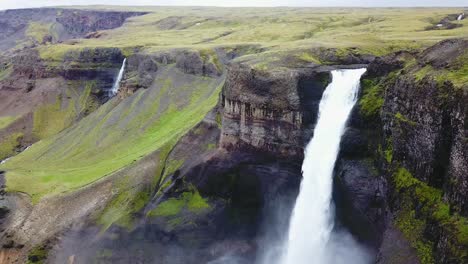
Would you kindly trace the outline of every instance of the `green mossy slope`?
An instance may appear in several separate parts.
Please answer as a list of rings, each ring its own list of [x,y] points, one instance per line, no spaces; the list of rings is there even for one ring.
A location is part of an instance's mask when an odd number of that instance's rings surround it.
[[[39,201],[42,197],[66,192],[87,185],[128,165],[176,138],[180,137],[200,121],[209,110],[213,108],[217,101],[218,94],[223,80],[185,74],[179,71],[173,65],[161,70],[152,87],[146,90],[140,90],[133,95],[120,102],[116,97],[76,124],[57,135],[46,139],[34,145],[27,151],[13,158],[0,168],[7,170],[7,191],[25,192],[32,196],[33,203]]]
[[[430,225],[436,225],[440,228],[447,234],[449,239],[448,244],[452,247],[448,248],[452,255],[461,260],[467,257],[468,237],[468,219],[455,213],[451,213],[450,205],[443,201],[441,190],[429,186],[425,183],[413,177],[411,173],[404,168],[399,168],[393,177],[394,184],[399,196],[401,209],[396,218],[396,225],[400,229],[416,251],[420,259],[422,264],[428,264],[435,263],[433,252],[435,247],[434,243],[425,236],[430,230]]]
[[[21,140],[24,135],[21,133],[14,133],[1,140],[0,145],[0,160],[7,158],[15,153],[15,149],[20,145]]]

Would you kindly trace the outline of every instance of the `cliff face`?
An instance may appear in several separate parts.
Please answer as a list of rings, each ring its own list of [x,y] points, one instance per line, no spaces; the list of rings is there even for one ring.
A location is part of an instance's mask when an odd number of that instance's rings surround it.
[[[27,41],[33,41],[28,45],[40,44],[44,44],[48,42],[55,42],[64,41],[73,38],[77,38],[84,37],[91,33],[102,30],[113,29],[121,26],[127,18],[147,14],[143,12],[117,12],[103,11],[81,10],[50,8],[43,8],[41,9],[28,9],[8,10],[0,12],[0,46],[3,50],[7,50]]]
[[[119,27],[124,23],[126,19],[130,17],[143,15],[147,13],[141,12],[118,12],[86,11],[78,10],[80,11],[70,10],[58,10],[56,21],[62,25],[67,32],[75,36],[84,36],[88,33],[103,30],[111,29]]]
[[[393,139],[387,145],[393,149],[393,159],[400,162],[400,165],[410,170],[415,178],[426,183],[432,187],[444,190],[447,199],[453,206],[452,210],[464,215],[468,214],[467,201],[467,180],[466,176],[468,161],[466,154],[465,128],[466,112],[465,106],[467,98],[461,90],[454,89],[450,83],[439,85],[428,78],[416,83],[407,77],[398,79],[392,88],[387,91],[386,97],[394,99],[386,101],[382,109],[383,113],[382,118],[385,137]]]
[[[92,112],[109,99],[107,92],[112,86],[123,61],[123,55],[119,49],[96,49],[86,49],[66,53],[63,59],[51,62],[43,59],[35,49],[26,49],[11,56],[4,57],[5,64],[1,71],[0,86],[0,110],[2,119],[9,119],[13,120],[0,129],[0,138],[3,144],[0,144],[1,160],[13,155],[35,142],[55,134],[80,120],[85,116]]]
[[[234,149],[248,146],[281,156],[293,158],[302,156],[305,141],[310,135],[310,130],[303,132],[313,123],[317,113],[321,96],[329,80],[329,73],[309,71],[285,70],[274,72],[264,72],[256,70],[244,65],[234,64],[229,66],[227,79],[220,98],[220,104],[222,108],[222,128],[221,146],[227,149]]]
[[[383,235],[383,241],[379,263],[409,263],[412,257],[406,256],[395,245],[393,253],[389,244],[395,244],[393,240],[406,240],[414,251],[421,263],[464,263],[468,261],[466,253],[468,248],[466,229],[468,225],[467,214],[467,185],[468,165],[466,136],[467,132],[467,101],[466,84],[455,77],[463,78],[463,75],[448,75],[447,68],[452,73],[463,72],[468,42],[461,40],[449,40],[438,44],[419,54],[396,54],[376,61],[369,66],[369,72],[363,81],[364,85],[357,115],[359,121],[355,123],[362,133],[368,135],[369,144],[367,157],[374,161],[370,164],[380,176],[379,184],[389,187],[384,189],[385,200],[390,210],[389,214],[383,216],[385,223]]]

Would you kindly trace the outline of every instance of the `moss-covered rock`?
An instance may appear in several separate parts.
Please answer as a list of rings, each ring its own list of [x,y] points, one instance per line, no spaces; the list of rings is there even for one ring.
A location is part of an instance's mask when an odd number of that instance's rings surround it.
[[[396,172],[393,177],[394,184],[397,192],[396,198],[399,202],[399,210],[396,217],[396,226],[400,229],[416,250],[422,264],[436,263],[436,258],[442,244],[446,244],[450,245],[447,249],[450,255],[449,261],[468,261],[468,239],[466,230],[468,230],[468,219],[450,211],[450,205],[443,201],[442,196],[442,191],[429,186],[425,183],[413,177],[409,171],[404,168],[399,168]],[[435,231],[449,241],[434,241],[429,234]]]
[[[44,246],[37,246],[32,249],[29,252],[27,259],[27,264],[33,264],[33,263],[37,264],[41,264],[45,263],[46,260],[48,255],[48,249]]]
[[[21,133],[15,133],[9,135],[2,139],[1,138],[0,147],[0,160],[2,160],[11,156],[15,154],[18,147],[21,146],[21,141],[24,135]]]

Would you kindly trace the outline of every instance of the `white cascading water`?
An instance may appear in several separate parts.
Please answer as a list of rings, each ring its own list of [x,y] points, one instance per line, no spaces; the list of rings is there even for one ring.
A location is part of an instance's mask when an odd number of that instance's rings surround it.
[[[457,21],[461,21],[464,17],[464,13],[460,14],[457,18]]]
[[[111,97],[115,96],[118,92],[120,85],[121,80],[122,80],[125,69],[126,62],[126,58],[124,58],[123,62],[117,77],[113,85],[113,86],[109,92],[109,97]]]
[[[313,137],[306,148],[302,169],[303,175],[299,194],[291,217],[288,238],[282,260],[282,264],[328,264],[337,263],[330,259],[330,254],[333,254],[327,246],[331,239],[335,216],[332,198],[333,171],[338,153],[341,139],[349,115],[356,101],[360,83],[360,78],[367,69],[355,69],[353,70],[338,70],[332,71],[332,81],[325,90],[319,106],[319,114]]]
[[[11,157],[5,159],[1,161],[0,160],[0,165],[5,163],[11,159]],[[24,152],[28,150],[32,145],[30,145],[26,147],[22,152],[18,153],[19,154]]]

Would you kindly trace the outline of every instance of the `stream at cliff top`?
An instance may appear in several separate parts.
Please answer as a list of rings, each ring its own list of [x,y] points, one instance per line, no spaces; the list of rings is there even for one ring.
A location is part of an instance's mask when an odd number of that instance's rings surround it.
[[[347,232],[339,232],[334,230],[335,218],[334,206],[332,200],[333,172],[339,149],[340,141],[345,129],[346,122],[357,99],[361,76],[365,73],[366,69],[356,69],[352,70],[338,70],[332,71],[332,81],[325,90],[319,106],[319,114],[313,137],[306,147],[305,156],[302,167],[303,177],[299,193],[290,219],[289,230],[281,259],[281,264],[296,264],[309,263],[325,264],[352,263],[361,264],[369,261],[365,250],[359,246]]]
[[[110,89],[108,93],[108,97],[110,98],[116,95],[117,94],[120,87],[120,83],[123,77],[123,76],[125,69],[126,62],[126,58],[124,58],[123,62],[117,77],[114,83],[112,88]]]

